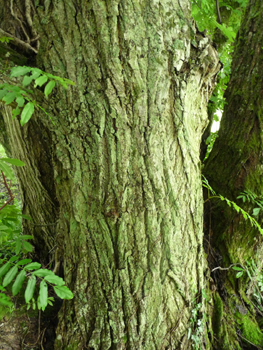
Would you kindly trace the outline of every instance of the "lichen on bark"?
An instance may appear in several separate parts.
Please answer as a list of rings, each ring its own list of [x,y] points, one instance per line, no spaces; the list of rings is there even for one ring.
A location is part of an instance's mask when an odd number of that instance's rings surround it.
[[[75,81],[77,86],[64,91],[58,87],[47,108],[54,121],[55,127],[38,112],[26,127],[21,129],[18,123],[10,122],[8,107],[3,115],[11,139],[17,133],[16,146],[12,143],[12,154],[28,164],[18,173],[23,185],[26,212],[34,217],[34,222],[46,224],[55,221],[55,227],[33,229],[37,247],[40,241],[47,251],[56,251],[55,260],[59,261],[66,282],[76,297],[71,301],[65,302],[61,308],[55,349],[191,349],[191,341],[187,336],[191,313],[190,304],[194,292],[205,288],[203,273],[205,264],[202,246],[202,195],[199,152],[201,137],[207,122],[206,108],[219,67],[217,54],[209,39],[197,33],[191,17],[189,1],[92,1],[72,1],[45,2],[34,7],[33,25],[40,38],[40,48],[35,60],[36,64],[47,71]],[[32,195],[29,188],[33,180],[36,184]]]

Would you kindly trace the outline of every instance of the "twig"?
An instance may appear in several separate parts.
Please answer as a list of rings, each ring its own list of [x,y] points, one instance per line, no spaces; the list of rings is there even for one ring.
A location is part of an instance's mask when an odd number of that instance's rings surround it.
[[[0,211],[14,199],[14,197],[9,186],[8,185],[6,181],[5,175],[4,175],[3,171],[1,171],[5,186],[7,188],[10,198],[0,209]]]
[[[13,38],[13,42],[22,46],[26,48],[27,49],[31,50],[35,53],[37,54],[38,52],[39,51],[34,48],[29,44],[19,39],[11,34],[7,32],[6,32],[0,28],[0,35],[1,33],[4,37],[5,36]]]
[[[214,268],[211,272],[215,272],[214,271],[219,269],[220,270],[228,270],[232,268],[233,266],[240,265],[245,271],[245,268],[241,265],[243,264],[237,263],[236,264],[232,264],[227,268],[223,268],[219,266],[219,267]]]
[[[21,21],[14,12],[13,7],[13,0],[11,0],[10,5],[10,11],[12,15],[19,23],[21,27],[26,38],[26,42],[29,43],[30,41],[29,37],[26,31],[22,22]]]

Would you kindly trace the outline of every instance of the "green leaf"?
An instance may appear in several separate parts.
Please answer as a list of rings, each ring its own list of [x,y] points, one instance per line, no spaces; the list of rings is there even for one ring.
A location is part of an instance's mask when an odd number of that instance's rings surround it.
[[[18,240],[17,238],[16,242],[15,253],[16,255],[19,254],[20,250],[21,250],[22,244],[19,238]]]
[[[23,241],[22,244],[23,245],[23,249],[27,252],[32,252],[33,251],[33,247],[29,242],[25,241]]]
[[[1,277],[6,274],[9,269],[11,265],[9,262],[7,263],[5,263],[0,269],[0,277]]]
[[[20,96],[16,98],[16,100],[18,107],[23,107],[24,103],[25,103],[25,99],[21,96]]]
[[[29,220],[33,221],[31,220],[33,219],[29,216],[22,214],[22,216],[21,214],[22,218]]]
[[[12,292],[13,296],[17,295],[21,288],[25,279],[26,273],[26,271],[25,270],[21,270],[19,274],[18,274],[14,283],[12,287]]]
[[[30,300],[31,300],[33,296],[36,283],[36,278],[33,274],[31,277],[29,277],[27,285],[25,292],[25,300],[27,304]]]
[[[8,90],[7,89],[3,89],[1,90],[0,91],[0,99],[2,99],[8,92]]]
[[[16,275],[18,271],[18,267],[17,266],[13,266],[5,276],[2,284],[3,286],[4,287],[5,287],[13,280]]]
[[[31,235],[22,235],[18,238],[26,240],[31,239],[33,239],[33,236]]]
[[[2,100],[4,101],[6,105],[7,105],[13,102],[17,96],[17,93],[15,92],[10,92],[8,93],[4,96]]]
[[[58,297],[60,297],[62,299],[68,299],[68,300],[73,298],[74,296],[72,292],[65,286],[53,286],[54,290]]]
[[[24,265],[29,263],[33,260],[29,259],[22,259],[24,260],[20,260],[17,264],[18,265]]]
[[[32,68],[31,71],[32,76],[31,74],[31,76],[34,80],[36,79],[41,75],[42,71],[40,69],[36,68]]]
[[[240,278],[243,274],[243,270],[242,272],[238,272],[236,275],[236,278]]]
[[[242,209],[242,214],[245,220],[247,220],[248,216]]]
[[[40,283],[39,298],[38,303],[38,307],[42,309],[42,311],[44,311],[48,303],[48,288],[46,283],[44,280]]]
[[[16,77],[24,75],[28,73],[29,71],[30,73],[31,68],[29,67],[23,66],[23,67],[21,66],[17,66],[19,67],[15,67],[11,69],[11,73],[10,76],[12,77]]]
[[[48,78],[46,75],[43,75],[39,77],[35,80],[35,84],[34,87],[40,86],[40,87],[45,83],[47,82]]]
[[[256,216],[259,214],[259,213],[261,209],[259,208],[254,208],[253,210],[253,214],[251,215]]]
[[[21,111],[19,107],[16,107],[16,109],[13,109],[12,112],[13,119],[15,119],[15,117],[19,115]]]
[[[23,80],[22,84],[24,88],[25,87],[27,86],[32,82],[33,78],[32,76],[25,75],[23,79]]]
[[[25,163],[17,159],[9,158],[1,158],[0,160],[16,166],[24,166],[25,164]]]
[[[41,264],[36,262],[32,262],[34,263],[31,263],[25,266],[24,268],[27,270],[34,270],[39,269],[41,268]]]
[[[49,275],[45,277],[45,280],[58,286],[61,286],[65,284],[64,280],[60,277],[59,277],[54,274],[55,275]]]
[[[17,260],[19,257],[20,256],[14,256],[10,258],[9,262],[13,262]]]
[[[53,275],[55,274],[51,271],[46,269],[40,269],[38,270],[33,272],[33,275],[35,275],[39,277],[44,277],[49,275]]]
[[[45,96],[49,97],[48,96],[52,91],[55,86],[55,81],[53,80],[49,82],[46,86],[44,92]]]
[[[2,293],[0,293],[0,304],[8,307],[12,307],[14,305],[13,303],[9,297]]]
[[[10,167],[0,159],[0,170],[2,170],[4,174],[8,179],[13,180],[14,180],[14,174],[12,168]]]
[[[32,102],[28,102],[25,106],[21,114],[21,126],[22,126],[29,121],[34,111],[34,104]]]
[[[232,269],[238,271],[244,271],[243,268],[235,266],[233,266]]]

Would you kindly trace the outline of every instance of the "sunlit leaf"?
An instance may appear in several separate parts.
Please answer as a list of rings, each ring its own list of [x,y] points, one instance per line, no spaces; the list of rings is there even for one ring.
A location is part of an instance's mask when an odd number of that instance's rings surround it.
[[[53,80],[49,82],[46,86],[44,92],[45,96],[47,96],[51,93],[53,88],[54,88],[55,84],[55,81]]]
[[[14,283],[12,287],[12,292],[13,296],[17,295],[19,292],[22,286],[25,279],[26,273],[26,271],[25,270],[21,270],[19,274],[18,274]]]
[[[13,102],[17,96],[17,93],[15,92],[10,92],[8,93],[4,96],[2,100],[4,101],[6,105],[7,105]]]
[[[39,296],[38,307],[42,309],[42,311],[44,311],[48,303],[48,288],[46,282],[43,280],[40,284]]]
[[[45,278],[45,280],[56,285],[61,286],[65,284],[64,280],[61,277],[57,276],[55,274],[53,275],[47,275]]]
[[[3,265],[0,269],[0,277],[4,276],[7,272],[11,266],[11,264],[9,263],[7,263]]]
[[[49,275],[53,275],[55,274],[51,271],[46,269],[40,269],[38,270],[33,272],[33,274],[39,277],[44,277]]]
[[[46,75],[43,75],[39,77],[35,80],[35,84],[34,87],[40,86],[40,87],[45,83],[47,82],[48,78]]]
[[[31,69],[30,67],[22,66],[16,66],[18,67],[14,67],[11,69],[11,73],[10,76],[12,77],[16,77],[24,75],[28,73],[28,71],[29,73]]]
[[[22,242],[23,248],[23,249],[27,251],[28,252],[32,252],[33,251],[33,247],[29,242],[25,241]]]
[[[8,272],[5,276],[2,284],[3,286],[4,287],[5,287],[13,280],[16,275],[18,271],[18,267],[17,266],[13,266]]]
[[[21,122],[20,120],[21,126],[22,126],[29,121],[34,111],[34,104],[32,102],[28,102],[25,106],[21,114]]]
[[[58,297],[60,297],[62,299],[68,299],[68,300],[73,298],[74,296],[72,292],[65,286],[53,286],[54,290]]]
[[[25,292],[25,300],[27,304],[30,300],[31,300],[33,296],[36,283],[36,278],[33,274],[31,277],[29,277],[27,285]]]
[[[24,265],[29,263],[33,260],[29,259],[22,259],[24,260],[20,260],[17,264],[18,265]]]
[[[25,164],[25,163],[17,159],[11,158],[1,158],[0,160],[16,166],[24,166]]]
[[[41,266],[41,264],[36,262],[33,262],[29,264],[24,267],[26,270],[35,270],[40,268]]]

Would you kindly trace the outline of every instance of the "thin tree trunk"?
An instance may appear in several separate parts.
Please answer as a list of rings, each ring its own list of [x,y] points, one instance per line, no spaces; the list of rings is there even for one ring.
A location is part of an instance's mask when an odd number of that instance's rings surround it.
[[[204,168],[204,173],[214,190],[243,206],[242,201],[237,199],[242,191],[251,191],[260,196],[263,192],[262,171],[263,167],[262,148],[262,108],[263,104],[262,85],[263,81],[261,73],[263,69],[262,54],[262,45],[263,29],[262,25],[263,5],[262,1],[250,0],[236,42],[232,66],[232,74],[226,93],[226,104],[220,127],[219,136]],[[240,344],[252,343],[256,346],[263,346],[263,335],[257,323],[258,310],[254,309],[252,302],[256,304],[251,292],[255,288],[256,276],[253,282],[244,276],[239,281],[235,277],[236,272],[232,270],[223,271],[216,269],[212,276],[219,286],[219,293],[216,297],[220,308],[225,301],[224,311],[220,316],[221,322],[217,322],[218,349],[231,349],[229,348],[241,349]],[[207,238],[212,246],[212,250],[208,248],[208,258],[211,268],[226,267],[237,262],[247,267],[247,261],[254,260],[260,270],[262,266],[262,237],[256,228],[252,228],[249,221],[245,221],[241,213],[234,212],[222,203],[210,202],[206,218]],[[245,208],[252,216],[252,208],[258,206],[252,203],[248,205],[248,200]],[[262,211],[256,219],[262,222]]]
[[[201,137],[207,122],[206,108],[219,66],[217,55],[208,38],[195,34],[196,29],[191,18],[189,1],[169,0],[164,2],[152,1],[73,1],[47,2],[31,9],[34,29],[40,36],[40,48],[35,60],[37,66],[49,72],[76,81],[76,86],[66,91],[58,88],[47,108],[54,121],[54,126],[42,113],[36,113],[27,126],[20,128],[18,121],[11,121],[9,108],[5,108],[3,114],[13,156],[26,162],[26,167],[18,172],[24,196],[24,212],[32,216],[35,224],[56,224],[52,226],[36,226],[26,223],[26,228],[34,234],[37,252],[41,249],[41,259],[51,259],[53,252],[57,270],[63,270],[65,281],[75,295],[74,300],[64,303],[60,313],[55,349],[191,349],[191,341],[187,336],[193,300],[205,288],[204,273],[205,264],[202,246],[202,193],[199,154]]]

